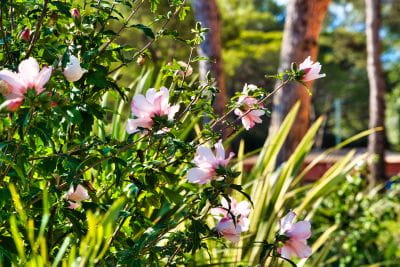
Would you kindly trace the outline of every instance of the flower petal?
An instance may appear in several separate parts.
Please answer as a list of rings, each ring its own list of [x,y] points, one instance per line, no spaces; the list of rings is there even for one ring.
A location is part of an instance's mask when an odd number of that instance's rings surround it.
[[[153,113],[153,104],[148,101],[143,95],[139,94],[135,96],[134,97],[131,106],[132,112],[135,116],[139,117],[143,117],[145,116],[150,117]]]
[[[307,245],[305,241],[301,240],[290,240],[290,245],[293,251],[294,250],[296,254],[299,258],[308,258],[310,255],[311,257],[312,252],[311,248]]]
[[[128,119],[128,121],[126,126],[126,130],[128,134],[132,134],[140,130],[139,128],[150,129],[152,126],[153,122],[151,118],[150,118],[144,117],[146,118]]]
[[[240,225],[236,224],[236,227],[232,219],[226,218],[222,218],[219,222],[216,227],[216,230],[220,233],[227,239],[234,243],[237,243],[240,239],[240,234],[242,231]]]
[[[287,215],[280,220],[280,233],[283,234],[288,230],[290,230],[292,226],[292,223],[296,215],[294,212],[290,211]]]
[[[0,80],[2,80],[11,86],[11,90],[14,92],[17,92],[23,94],[26,92],[26,88],[24,80],[21,79],[18,74],[9,70],[3,70],[1,71],[0,72]]]
[[[44,86],[49,80],[52,73],[52,67],[44,67],[40,72],[35,81],[34,84],[37,94],[39,94],[44,90]]]
[[[18,69],[20,77],[24,80],[28,88],[33,87],[34,85],[40,70],[39,65],[36,59],[31,57],[30,58],[23,60],[19,65]]]
[[[225,160],[225,150],[222,144],[222,140],[220,140],[215,144],[214,148],[215,146],[216,158],[219,160]]]
[[[76,209],[80,207],[80,203],[76,203],[71,201],[68,201],[69,205],[67,208],[70,209]]]
[[[187,177],[188,181],[192,183],[204,184],[209,182],[210,181],[212,176],[208,170],[206,170],[199,168],[193,168],[188,170]]]
[[[3,102],[0,106],[0,110],[4,108],[5,107],[7,107],[7,111],[8,110],[12,112],[16,111],[21,105],[23,102],[23,98],[21,97],[19,98],[17,98],[9,99]]]
[[[217,161],[216,158],[209,147],[202,145],[197,148],[197,152],[198,156],[202,158],[206,161],[211,164],[215,163]]]
[[[287,233],[291,238],[300,239],[308,239],[311,235],[311,225],[309,221],[299,221],[291,226],[291,229],[287,231]]]
[[[279,248],[278,247],[278,252],[280,253],[283,258],[289,259],[293,256],[291,255],[295,255],[295,251],[293,250],[291,246],[287,245],[285,245],[283,246]]]

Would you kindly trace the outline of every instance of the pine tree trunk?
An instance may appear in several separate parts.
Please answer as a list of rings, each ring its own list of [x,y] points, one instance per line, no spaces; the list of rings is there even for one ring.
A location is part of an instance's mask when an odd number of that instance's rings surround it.
[[[318,41],[323,21],[331,0],[290,0],[288,4],[281,51],[280,62],[280,71],[289,69],[292,62],[300,63],[310,55],[312,60],[316,60],[318,52]],[[302,85],[293,82],[283,87],[274,97],[272,114],[269,135],[275,135],[285,117],[296,102],[300,100],[301,106],[298,115],[288,138],[282,148],[278,157],[277,165],[287,160],[298,144],[308,129],[310,123],[311,103],[311,97]],[[313,83],[308,83],[310,89]],[[280,86],[279,82],[276,86]]]
[[[380,59],[381,51],[381,47],[379,34],[381,18],[381,5],[380,0],[365,0],[366,8],[366,26],[367,48],[367,67],[370,91],[369,104],[369,115],[370,113],[369,124],[369,128],[380,127],[384,127],[385,103],[384,104],[385,84],[383,76],[382,65]],[[370,186],[373,186],[378,180],[385,180],[385,130],[371,134],[369,137],[368,151],[372,156],[370,163]]]
[[[192,0],[196,18],[201,23],[202,27],[210,29],[198,50],[199,56],[207,57],[211,61],[200,61],[199,66],[200,76],[200,80],[205,81],[207,73],[210,72],[212,76],[216,80],[216,84],[220,91],[215,100],[214,108],[217,114],[222,115],[225,109],[225,106],[227,102],[227,93],[225,85],[225,78],[223,70],[221,35],[221,21],[216,0]]]

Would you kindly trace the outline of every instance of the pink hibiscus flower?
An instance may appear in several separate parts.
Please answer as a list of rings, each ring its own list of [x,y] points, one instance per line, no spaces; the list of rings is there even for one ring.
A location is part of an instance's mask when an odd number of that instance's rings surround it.
[[[14,111],[18,109],[23,102],[25,97],[24,95],[28,89],[34,89],[38,95],[44,91],[44,86],[50,78],[52,71],[52,67],[43,67],[41,71],[39,65],[36,59],[30,57],[20,63],[18,69],[18,73],[5,69],[0,71],[0,80],[4,81],[8,86],[8,90],[4,95],[7,100],[0,106],[0,108],[7,107],[9,111]]]
[[[224,197],[221,202],[222,206],[221,208],[213,208],[210,213],[219,221],[215,229],[224,237],[234,243],[239,242],[241,233],[249,230],[249,225],[250,223],[248,218],[250,211],[250,203],[246,201],[242,201],[238,203],[234,198],[230,198],[230,207],[227,200]]]
[[[282,247],[278,248],[278,252],[280,253],[282,257],[289,259],[293,256],[296,256],[300,258],[308,258],[312,254],[312,250],[307,244],[307,240],[311,235],[311,225],[309,221],[300,221],[296,223],[292,223],[296,215],[294,212],[290,211],[285,217],[280,220],[280,234],[285,235],[288,239]]]
[[[309,55],[299,66],[299,70],[304,72],[303,77],[302,75],[301,81],[305,82],[310,81],[321,78],[326,76],[326,74],[320,74],[321,68],[321,64],[318,62],[314,62],[312,61],[310,56]]]
[[[230,160],[234,156],[234,152],[229,154],[228,158],[225,158],[225,151],[221,140],[215,144],[215,155],[209,147],[202,145],[197,148],[196,155],[193,161],[197,167],[191,168],[188,172],[187,177],[189,182],[193,183],[204,184],[209,182],[217,176],[216,170],[221,167],[223,168],[227,166]]]
[[[257,103],[259,107],[263,107],[263,105],[258,103],[258,101],[256,98],[249,96],[244,95],[239,97],[238,102],[240,106],[240,108],[236,108],[234,111],[235,115],[239,116],[245,129],[248,130],[253,127],[254,127],[256,123],[262,123],[262,119],[260,117],[264,115],[265,111],[261,109],[253,109],[256,107]]]
[[[67,199],[69,204],[71,204],[67,207],[70,209],[76,209],[81,206],[81,202],[84,200],[90,199],[87,191],[82,185],[78,185],[74,191],[74,187],[71,185],[69,190],[66,195],[66,199]]]
[[[179,109],[179,105],[175,105],[171,106],[169,103],[169,90],[163,86],[158,92],[153,87],[146,92],[146,96],[139,94],[134,97],[131,106],[132,114],[136,117],[133,119],[129,119],[126,128],[127,132],[130,134],[134,133],[140,130],[139,128],[151,129],[154,123],[154,116],[167,116],[168,120],[173,120],[174,116]]]
[[[241,226],[241,230],[246,232],[249,228],[250,221],[249,221],[248,217],[251,210],[251,204],[247,201],[242,201],[238,203],[237,202],[234,198],[230,197],[230,206],[228,202],[225,198],[222,198],[221,203],[222,207],[215,208],[211,209],[211,214],[217,219],[228,218],[232,218],[232,214],[234,216],[237,223],[237,224]]]
[[[233,220],[230,218],[225,217],[221,219],[218,223],[216,227],[216,230],[225,238],[229,240],[234,243],[236,243],[240,240],[240,236],[243,231],[242,227],[238,224],[235,225]]]

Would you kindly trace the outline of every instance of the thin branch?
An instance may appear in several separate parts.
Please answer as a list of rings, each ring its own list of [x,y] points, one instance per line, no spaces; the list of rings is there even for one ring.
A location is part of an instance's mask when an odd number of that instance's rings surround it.
[[[25,136],[29,129],[31,125],[31,123],[35,109],[33,108],[32,107],[30,111],[28,123],[26,127],[23,131],[22,139]],[[21,140],[21,141],[17,143],[14,153],[13,153],[11,162],[15,162],[16,158],[17,155],[20,148],[21,144],[23,140]],[[5,170],[4,175],[3,173],[0,177],[2,183],[4,179],[8,174],[11,168],[11,164],[8,164],[8,165]]]
[[[153,42],[155,42],[159,35],[168,24],[172,18],[176,16],[180,11],[185,2],[184,1],[180,7],[176,9],[172,16],[169,17],[162,25],[160,29],[154,39],[152,39],[141,49],[133,55],[132,60],[132,61],[142,54],[143,52],[153,44]],[[114,69],[109,72],[108,74],[111,74],[115,72],[121,68],[127,65],[127,63],[122,63],[122,64],[118,66]]]
[[[262,99],[257,102],[257,104],[261,104],[273,95],[279,90],[285,86],[289,81],[290,80],[285,80],[281,85],[276,88],[270,93],[267,95]],[[232,112],[237,108],[235,107],[234,107],[225,114],[220,118],[211,124],[211,127],[213,127],[223,120]],[[242,117],[249,113],[252,109],[249,109]]]
[[[11,56],[9,48],[7,42],[6,37],[6,33],[4,29],[3,28],[3,9],[1,6],[0,11],[0,28],[1,32],[4,45],[4,49],[5,47],[7,57],[10,59],[10,55]]]
[[[14,19],[15,12],[13,2],[13,0],[10,0],[10,12],[11,28],[11,35],[13,35],[14,31],[15,26],[16,28],[15,21],[15,17]]]
[[[289,81],[288,80],[284,82],[281,85],[276,88],[270,93],[266,96],[257,102],[256,105],[258,105],[262,103],[268,99],[269,98],[286,85]],[[243,114],[236,119],[235,122],[238,121],[244,117],[249,113],[254,110],[257,110],[257,108],[250,108]]]
[[[188,69],[189,69],[193,54],[194,48],[195,47],[191,47],[191,48],[188,61],[185,68],[185,71],[184,71],[181,83],[181,87],[183,86],[185,79],[187,75]]]
[[[144,0],[142,0],[132,11],[129,15],[128,17],[119,30],[118,30],[113,38],[109,38],[111,39],[99,50],[99,55],[103,53],[107,48],[117,37],[127,26],[129,22],[139,9],[144,2]]]
[[[100,159],[77,174],[73,177],[75,178],[82,175],[87,171],[101,163],[114,157],[118,154],[127,150],[138,143],[140,141],[144,139],[147,135],[147,134],[140,137],[140,138],[132,143],[128,144],[121,148],[117,151],[112,156],[108,156]]]
[[[41,14],[36,24],[35,29],[35,33],[33,37],[27,52],[25,58],[28,58],[32,52],[35,45],[40,35],[40,30],[42,25],[47,11],[47,7],[49,0],[44,0],[43,9]]]

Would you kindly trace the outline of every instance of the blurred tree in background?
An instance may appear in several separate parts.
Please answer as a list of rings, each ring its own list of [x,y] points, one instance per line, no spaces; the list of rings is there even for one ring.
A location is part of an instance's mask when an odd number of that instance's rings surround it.
[[[328,147],[368,127],[368,89],[368,78],[366,68],[366,50],[364,0],[336,0],[331,3],[323,26],[319,43],[319,60],[323,66],[323,72],[330,74],[322,81],[316,81],[312,101],[311,120],[321,115],[325,115],[327,119],[322,128],[317,147]],[[271,90],[274,85],[271,79],[265,78],[265,73],[274,73],[279,67],[279,53],[282,39],[285,16],[286,0],[217,0],[222,22],[221,29],[223,65],[225,75],[227,94],[232,95],[243,88],[245,82],[252,83]],[[400,56],[400,34],[397,30],[400,26],[400,2],[396,0],[389,0],[382,3],[382,34],[383,49],[382,59],[387,90],[387,109],[386,113],[387,137],[392,149],[400,150],[400,103],[397,96],[400,96],[399,60]],[[138,73],[146,69],[150,61],[161,67],[160,57],[171,58],[173,53],[177,58],[184,60],[188,57],[189,49],[182,49],[187,44],[165,39],[152,46],[141,64],[131,64],[129,68],[131,73]],[[259,147],[267,134],[268,124],[257,125],[250,137],[248,133],[242,133],[248,144],[245,148],[250,150]],[[128,29],[118,40],[121,43],[145,45],[146,39],[137,29]],[[190,24],[196,19],[192,11],[188,11],[190,19],[181,22],[175,20],[171,21],[171,29],[179,25],[181,35],[190,34]],[[120,82],[127,86],[135,79],[134,75],[126,76],[122,70]],[[342,111],[339,122],[335,117],[335,101]],[[142,14],[137,19],[146,25],[151,15]],[[166,5],[162,0],[159,10],[166,10]],[[362,140],[352,145],[366,145],[366,141]],[[116,22],[110,27],[117,29],[120,23]],[[175,35],[179,33],[172,31],[167,34]],[[270,114],[264,119],[269,120]],[[191,66],[196,69],[198,65]]]

